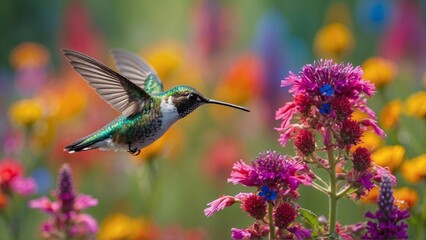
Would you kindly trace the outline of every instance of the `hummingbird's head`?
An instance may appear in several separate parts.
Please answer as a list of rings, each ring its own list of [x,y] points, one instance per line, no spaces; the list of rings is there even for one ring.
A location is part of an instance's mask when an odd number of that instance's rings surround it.
[[[216,104],[236,108],[245,111],[249,112],[250,110],[246,108],[236,105],[207,98],[203,96],[200,92],[193,88],[185,85],[179,85],[169,91],[172,91],[172,95],[171,95],[173,103],[176,108],[179,115],[182,118],[190,113],[200,106],[206,104]]]

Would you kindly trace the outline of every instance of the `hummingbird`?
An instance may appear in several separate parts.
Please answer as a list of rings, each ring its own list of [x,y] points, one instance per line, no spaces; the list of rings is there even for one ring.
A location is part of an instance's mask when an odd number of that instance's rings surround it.
[[[164,92],[162,82],[153,68],[144,60],[140,58],[135,54],[121,49],[113,49],[111,53],[118,69],[118,73],[102,63],[80,52],[62,48],[64,55],[76,72],[84,78],[87,82],[99,95],[105,101],[121,114],[115,119],[98,130],[66,146],[63,150],[71,153],[95,149],[106,150],[124,150],[133,155],[138,155],[142,149],[158,139],[178,120],[185,117],[199,107],[205,104],[216,104],[234,108],[249,112],[250,110],[244,107],[208,98],[202,95],[198,90],[186,85],[178,85]]]

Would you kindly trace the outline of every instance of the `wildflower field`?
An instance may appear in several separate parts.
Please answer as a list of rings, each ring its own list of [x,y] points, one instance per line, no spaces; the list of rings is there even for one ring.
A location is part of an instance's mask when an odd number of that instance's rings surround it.
[[[0,24],[3,34],[0,46],[0,230],[0,240],[64,239],[137,240],[151,239],[190,240],[244,239],[426,239],[426,0],[394,1],[379,0],[341,1],[223,1],[217,0],[147,1],[49,0],[42,2],[18,0],[0,2]],[[149,122],[173,125],[151,145],[139,149],[138,141],[160,136],[153,129],[140,131]],[[88,140],[78,140],[100,129],[118,117],[113,127],[106,127]],[[120,147],[123,151],[95,149]]]

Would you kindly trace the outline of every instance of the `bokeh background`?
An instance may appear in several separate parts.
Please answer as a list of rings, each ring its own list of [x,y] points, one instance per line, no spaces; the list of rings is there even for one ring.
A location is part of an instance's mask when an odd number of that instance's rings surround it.
[[[12,160],[22,162],[26,175],[34,178],[38,187],[36,193],[26,198],[12,197],[0,192],[0,211],[15,217],[19,223],[19,239],[38,239],[39,225],[48,216],[26,207],[27,201],[50,193],[56,187],[57,171],[65,161],[71,166],[78,191],[96,197],[100,204],[86,211],[96,218],[100,226],[98,239],[229,239],[231,227],[244,228],[252,221],[235,206],[208,219],[203,212],[206,204],[222,194],[236,194],[244,189],[226,182],[233,163],[240,159],[248,161],[262,151],[273,150],[293,155],[293,147],[282,148],[277,141],[278,135],[274,128],[280,124],[274,120],[275,110],[289,99],[288,89],[280,88],[280,81],[291,71],[298,73],[302,66],[322,57],[363,66],[366,79],[376,83],[378,94],[368,101],[379,117],[381,126],[387,131],[388,138],[383,140],[374,135],[364,136],[364,144],[375,151],[374,160],[392,169],[397,176],[401,198],[414,214],[421,211],[426,177],[425,154],[426,76],[426,0],[296,1],[195,0],[167,1],[51,0],[41,1],[7,0],[0,3],[0,112],[0,161]],[[209,97],[249,107],[252,111],[247,113],[218,106],[204,106],[177,123],[159,140],[135,158],[124,152],[89,151],[70,155],[62,150],[64,146],[104,125],[119,114],[102,100],[71,68],[61,53],[60,48],[79,50],[113,67],[109,49],[123,48],[138,54],[154,66],[167,89],[178,84],[191,85]],[[363,220],[364,212],[376,207],[367,199],[362,202],[344,200],[339,206],[339,222],[348,224]],[[327,198],[313,189],[302,188],[300,204],[319,215],[328,213]],[[0,239],[13,239],[6,221],[0,217]]]

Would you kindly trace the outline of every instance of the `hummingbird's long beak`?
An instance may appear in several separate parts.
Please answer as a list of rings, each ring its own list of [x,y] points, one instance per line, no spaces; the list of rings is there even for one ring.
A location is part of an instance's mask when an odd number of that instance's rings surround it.
[[[228,103],[216,100],[210,99],[206,99],[205,101],[206,103],[215,104],[226,106],[242,110],[248,112],[250,112],[250,110],[244,107]]]

